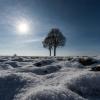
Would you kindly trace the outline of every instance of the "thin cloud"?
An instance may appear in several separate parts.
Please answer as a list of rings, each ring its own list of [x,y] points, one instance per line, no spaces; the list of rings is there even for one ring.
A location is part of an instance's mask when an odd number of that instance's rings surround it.
[[[38,42],[42,41],[42,38],[38,38],[36,39],[24,40],[20,42],[22,43],[29,43]]]

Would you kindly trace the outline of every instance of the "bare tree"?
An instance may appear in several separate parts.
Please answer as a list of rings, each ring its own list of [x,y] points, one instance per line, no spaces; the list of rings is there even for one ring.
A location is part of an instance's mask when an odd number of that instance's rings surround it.
[[[54,51],[54,56],[56,56],[56,49],[59,47],[61,47],[65,45],[66,41],[66,39],[62,33],[61,31],[60,33],[60,30],[56,28],[53,28],[48,34],[46,38],[44,39],[43,44],[44,47],[49,49],[50,53],[50,57],[51,55],[51,50],[53,47]]]
[[[43,43],[43,47],[46,48],[48,48],[50,53],[50,57],[51,55],[52,44],[51,41],[51,37],[49,37],[47,36],[42,43]]]
[[[54,28],[49,32],[48,37],[50,38],[50,42],[52,46],[54,49],[54,56],[56,56],[56,49],[59,47],[63,47],[64,46],[66,42],[66,38],[65,37],[59,29],[55,28]]]

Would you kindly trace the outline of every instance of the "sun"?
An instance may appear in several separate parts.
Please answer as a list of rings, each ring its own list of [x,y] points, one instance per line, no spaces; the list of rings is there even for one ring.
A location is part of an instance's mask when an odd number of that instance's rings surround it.
[[[17,29],[20,35],[21,34],[28,34],[29,30],[29,26],[28,23],[22,22],[21,22],[17,25]]]

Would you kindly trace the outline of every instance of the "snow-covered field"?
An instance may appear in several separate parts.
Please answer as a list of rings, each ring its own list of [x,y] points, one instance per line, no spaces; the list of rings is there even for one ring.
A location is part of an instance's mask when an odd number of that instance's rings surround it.
[[[100,57],[92,57],[91,60],[89,57],[55,57],[57,58],[51,57],[16,57],[18,56],[12,57],[5,57],[1,56],[0,59],[0,100],[100,100],[100,72],[98,71],[91,71],[91,68],[96,66],[100,64]],[[84,59],[90,59],[88,62],[85,62]]]

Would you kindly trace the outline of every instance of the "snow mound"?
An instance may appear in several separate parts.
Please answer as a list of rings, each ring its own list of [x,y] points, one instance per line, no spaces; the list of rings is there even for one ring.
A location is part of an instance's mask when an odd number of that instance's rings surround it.
[[[68,88],[77,93],[83,97],[87,97],[85,98],[92,97],[96,97],[100,98],[100,73],[96,73],[90,72],[92,73],[88,73],[84,75],[80,75],[80,76],[74,79],[72,79],[68,85]]]
[[[47,59],[49,60],[44,59],[46,60],[42,60],[40,61],[35,63],[34,65],[38,67],[39,67],[43,66],[48,65],[54,62],[54,60],[51,60]]]
[[[8,61],[4,63],[7,64],[13,67],[13,68],[20,67],[21,67],[18,63],[17,61]]]
[[[42,90],[38,90],[32,93],[26,98],[24,99],[27,100],[87,100],[74,93],[67,89],[58,88],[58,89],[54,87],[53,89],[52,87],[50,88],[46,87],[48,88],[45,87],[44,89],[39,88]],[[23,98],[22,100],[24,100]]]
[[[14,61],[23,62],[24,60],[24,58],[20,57],[15,57],[11,60]]]
[[[18,91],[25,85],[26,81],[24,80],[22,80],[22,78],[16,75],[12,74],[7,76],[1,77],[0,78],[0,100],[13,100],[15,95],[20,92]]]
[[[49,65],[47,66],[46,66],[39,68],[34,69],[33,72],[39,75],[43,75],[53,73],[60,70],[61,68],[61,66],[57,65],[55,66]]]
[[[7,59],[0,59],[0,62],[4,62],[8,60]]]
[[[0,64],[0,70],[2,70],[13,69],[13,67],[8,64]]]
[[[32,68],[32,66],[28,67],[30,66],[22,68],[17,71],[24,72],[30,72],[34,73],[38,75],[44,75],[56,72],[60,70],[61,68],[61,66],[59,65],[46,65],[48,66],[38,67],[33,66]]]
[[[73,61],[61,61],[63,62],[59,62],[59,66],[60,65],[64,67],[75,68],[85,68],[85,66],[84,66],[80,63],[76,61],[72,62]]]
[[[30,57],[21,57],[15,56],[17,57],[12,57],[11,59],[12,61],[25,62],[32,62],[34,60]]]
[[[80,63],[85,66],[87,65],[91,65],[97,63],[97,60],[93,58],[87,57],[82,57],[84,58],[79,58],[79,63]]]

